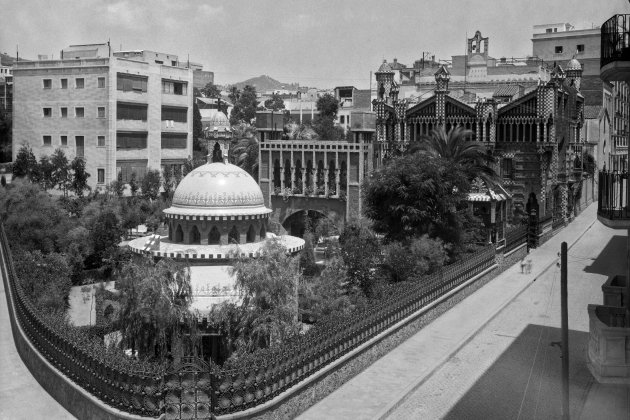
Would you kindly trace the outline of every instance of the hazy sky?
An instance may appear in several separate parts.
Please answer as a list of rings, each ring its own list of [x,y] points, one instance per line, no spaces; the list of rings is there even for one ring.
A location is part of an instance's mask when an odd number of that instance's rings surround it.
[[[183,61],[190,53],[190,60],[204,64],[204,69],[215,71],[215,83],[230,83],[265,74],[283,82],[326,88],[338,85],[354,85],[360,88],[368,88],[370,71],[376,70],[385,57],[389,62],[396,56],[401,63],[410,65],[426,51],[443,60],[464,53],[466,36],[471,37],[477,29],[490,38],[489,52],[492,57],[524,57],[532,52],[532,26],[537,24],[567,22],[579,27],[598,26],[615,13],[630,13],[630,6],[627,0],[379,0],[250,0],[203,1],[199,0],[0,0],[0,51],[14,55],[18,43],[21,57],[36,58],[39,53],[59,57],[59,51],[67,45],[106,42],[109,38],[114,49],[145,49],[178,54]]]

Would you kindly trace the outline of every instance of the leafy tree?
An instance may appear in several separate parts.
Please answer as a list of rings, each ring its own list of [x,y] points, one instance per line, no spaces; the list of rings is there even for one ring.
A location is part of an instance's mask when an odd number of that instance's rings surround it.
[[[376,283],[375,273],[377,268],[380,264],[381,256],[381,251],[378,239],[372,230],[367,227],[365,222],[357,221],[350,221],[345,226],[339,238],[340,249],[343,260],[347,269],[347,281],[344,287],[348,293],[353,293],[359,290],[367,297],[373,297]]]
[[[66,257],[67,262],[70,267],[72,272],[71,277],[73,284],[77,284],[81,278],[81,274],[84,267],[84,261],[89,255],[93,253],[93,245],[90,236],[90,231],[83,226],[76,226],[69,231],[60,241]]]
[[[385,268],[389,271],[393,282],[407,281],[433,272],[443,266],[447,260],[447,250],[442,240],[429,238],[427,234],[418,238],[414,238],[409,245],[401,242],[392,242],[384,247],[385,258],[383,263]]]
[[[220,98],[221,94],[221,91],[218,86],[211,82],[208,82],[205,87],[201,89],[201,93],[206,97],[211,98]]]
[[[201,114],[198,105],[194,102],[193,109],[193,146],[194,150],[207,152],[206,142],[204,138],[203,126],[202,121]]]
[[[283,127],[284,135],[284,139],[289,140],[312,140],[320,138],[315,131],[310,125],[300,124],[291,121]]]
[[[339,102],[331,93],[327,93],[318,98],[316,105],[317,109],[321,117],[332,117],[333,121],[336,118],[339,107]]]
[[[97,216],[94,224],[91,227],[90,233],[93,251],[93,253],[90,257],[89,265],[96,266],[101,266],[109,261],[115,253],[123,234],[123,230],[120,225],[119,220],[115,213],[112,210],[106,209]]]
[[[315,262],[315,254],[313,244],[313,234],[308,231],[304,233],[303,239],[306,241],[304,247],[300,253],[300,267],[304,276],[313,276],[317,274],[317,266]]]
[[[234,139],[230,148],[231,160],[237,165],[249,173],[254,179],[258,180],[258,167],[259,163],[258,161],[259,145],[256,137],[247,137],[247,138]]]
[[[354,307],[350,298],[342,286],[345,282],[347,269],[340,257],[334,257],[328,261],[320,276],[305,282],[301,290],[302,299],[300,303],[300,308],[303,312],[302,319],[305,322],[313,322],[325,316],[336,315],[345,315],[351,313]]]
[[[125,189],[125,184],[123,181],[122,172],[118,172],[117,177],[117,179],[111,182],[107,187],[107,191],[111,194],[113,194],[118,197],[122,197],[124,193]]]
[[[5,175],[2,175],[0,178],[0,186],[5,187],[6,187],[7,183],[6,180]]]
[[[196,333],[196,316],[190,309],[193,294],[190,279],[190,267],[166,258],[154,264],[150,259],[143,258],[130,261],[123,265],[116,287],[121,291],[120,309],[118,319],[123,339],[121,344],[129,346],[143,356],[161,359],[167,357],[169,352],[177,362],[183,355],[182,343],[185,332],[193,341]]]
[[[11,244],[29,251],[38,250],[47,253],[62,251],[60,241],[70,229],[70,222],[64,209],[47,193],[41,190],[39,185],[19,180],[15,180],[12,184],[12,188],[4,190],[0,197],[0,220],[4,223],[8,239]]]
[[[478,142],[474,142],[469,140],[472,136],[472,131],[458,127],[452,128],[447,132],[443,125],[437,129],[432,131],[430,135],[424,137],[418,142],[411,145],[409,153],[419,153],[428,157],[444,159],[452,164],[460,165],[464,170],[469,180],[479,177],[491,185],[497,183],[497,176],[494,170],[493,165],[495,160],[487,151],[484,145]]]
[[[299,271],[297,258],[288,255],[284,246],[277,240],[271,240],[266,242],[261,251],[261,255],[256,258],[245,258],[237,251],[237,257],[229,273],[236,277],[236,286],[242,297],[242,307],[246,312],[246,320],[243,326],[244,332],[242,336],[244,348],[248,350],[267,347],[280,342],[297,333],[298,328],[297,319],[297,288],[301,281],[302,277]]]
[[[235,89],[230,96],[230,98],[234,105],[230,118],[230,124],[235,125],[240,122],[251,123],[255,117],[258,104],[256,97],[256,90],[254,86],[246,85],[241,93]]]
[[[162,172],[162,183],[166,196],[169,197],[173,191],[173,185],[174,181],[173,176],[173,172],[171,168],[171,165],[166,164],[163,169]]]
[[[48,156],[45,155],[40,158],[39,166],[36,171],[34,170],[32,174],[32,182],[39,183],[45,191],[54,188],[55,186],[53,182],[53,173],[54,169],[53,165]]]
[[[44,254],[39,250],[30,251],[18,250],[14,255],[16,274],[21,285],[26,294],[35,306],[45,311],[56,312],[65,312],[66,302],[72,283],[70,278],[71,270],[63,254],[56,253]]]
[[[418,154],[413,155],[394,158],[364,181],[364,195],[365,215],[373,221],[374,230],[378,233],[384,234],[387,241],[397,240],[401,241],[427,233],[432,237],[440,237],[446,242],[456,242],[457,238],[452,235],[460,228],[457,207],[466,197],[469,186],[465,169],[460,165],[438,157],[429,159]]]
[[[276,111],[278,111],[286,108],[285,107],[284,101],[280,96],[279,94],[275,93],[273,93],[271,97],[264,102],[264,107],[271,110]]]
[[[8,113],[0,111],[0,163],[7,162],[11,162],[12,158],[12,119]]]
[[[312,128],[316,134],[318,138],[322,140],[339,141],[345,139],[345,135],[343,129],[335,124],[334,117],[325,115],[324,116],[320,115],[312,122]]]
[[[135,197],[140,187],[137,180],[137,176],[135,172],[132,172],[131,177],[129,181],[129,185],[131,193],[132,196]]]
[[[142,180],[142,196],[147,199],[152,200],[156,200],[159,196],[161,181],[160,170],[149,170],[147,172]]]
[[[182,174],[184,177],[193,170],[200,166],[201,166],[206,163],[206,160],[200,157],[197,157],[193,158],[189,157],[184,163],[183,167],[182,168]]]
[[[64,192],[64,196],[66,194],[71,182],[70,173],[70,168],[68,160],[63,151],[59,148],[53,152],[51,158],[51,162],[53,167],[52,176],[52,183],[60,190]]]
[[[37,166],[37,161],[35,156],[30,146],[23,144],[18,151],[16,158],[12,165],[13,179],[20,177],[26,177],[30,179],[33,171]]]
[[[70,168],[72,171],[72,176],[70,185],[70,189],[79,197],[83,197],[84,191],[91,190],[87,183],[87,180],[91,175],[86,171],[84,159],[79,157],[75,157],[71,163]]]

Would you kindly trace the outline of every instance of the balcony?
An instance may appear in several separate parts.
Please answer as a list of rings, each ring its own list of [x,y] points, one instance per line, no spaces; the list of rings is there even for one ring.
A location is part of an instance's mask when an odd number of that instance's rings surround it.
[[[628,172],[610,171],[599,171],[598,207],[597,213],[598,220],[606,226],[615,229],[626,229],[630,228],[630,185],[628,177]]]
[[[588,367],[592,374],[600,383],[619,384],[630,384],[630,353],[625,350],[630,347],[630,330],[625,322],[625,308],[600,305],[588,305],[589,322]]]
[[[623,15],[615,15],[606,21],[601,28],[601,44],[600,75],[601,79],[608,82],[617,81],[630,81],[630,15],[625,14]]]

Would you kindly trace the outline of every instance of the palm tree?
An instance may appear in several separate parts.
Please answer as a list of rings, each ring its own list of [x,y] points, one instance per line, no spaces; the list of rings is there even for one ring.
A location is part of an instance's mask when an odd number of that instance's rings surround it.
[[[259,149],[258,140],[256,136],[256,128],[248,124],[242,123],[233,126],[233,138],[230,150],[231,160],[238,166],[245,170],[257,180],[258,178],[258,155]]]
[[[459,127],[452,128],[447,132],[443,126],[432,131],[429,136],[425,136],[418,142],[411,145],[406,153],[411,154],[417,153],[421,155],[433,157],[440,157],[454,164],[460,164],[465,170],[469,180],[479,177],[491,186],[497,183],[497,175],[493,167],[495,160],[493,156],[489,154],[483,144],[477,142],[466,140],[472,137],[473,131]]]
[[[318,138],[317,133],[309,126],[303,124],[299,124],[294,122],[289,122],[284,128],[285,133],[289,140],[313,140]]]

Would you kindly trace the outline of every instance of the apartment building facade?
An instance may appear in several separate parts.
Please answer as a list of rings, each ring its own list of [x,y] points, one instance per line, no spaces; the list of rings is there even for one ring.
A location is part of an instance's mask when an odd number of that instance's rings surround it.
[[[47,60],[15,63],[14,75],[13,159],[23,144],[29,144],[38,160],[45,155],[49,156],[59,147],[70,160],[77,156],[85,159],[87,171],[92,175],[88,181],[91,188],[103,188],[121,173],[124,182],[128,182],[134,172],[140,180],[148,169],[160,169],[166,165],[181,165],[192,153],[192,128],[193,78],[191,68],[177,67],[177,58],[168,63],[159,63],[142,56],[125,57],[123,52],[113,54],[106,44],[72,46],[62,51],[62,60]]]

